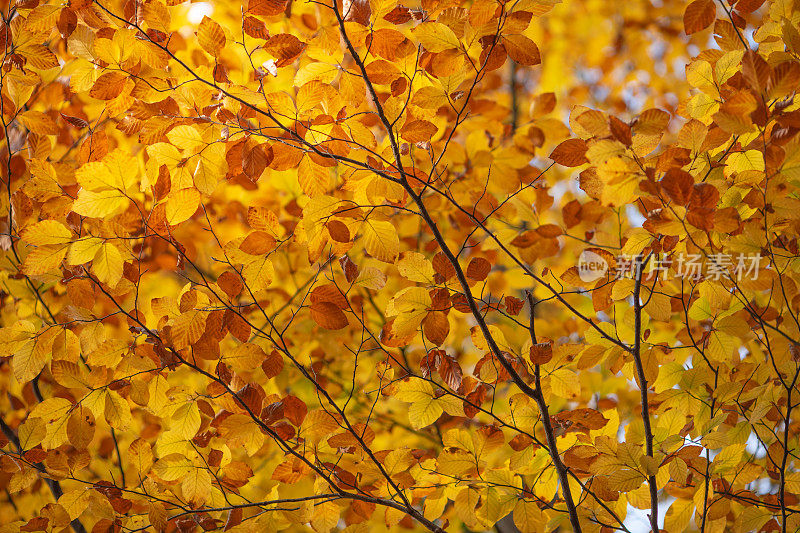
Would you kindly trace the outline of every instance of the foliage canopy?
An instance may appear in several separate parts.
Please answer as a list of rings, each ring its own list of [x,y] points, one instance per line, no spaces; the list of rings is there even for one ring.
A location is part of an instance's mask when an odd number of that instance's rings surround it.
[[[264,0],[188,2],[177,0],[3,0],[2,15],[0,252],[0,515],[2,531],[431,531],[488,530],[506,517],[523,533],[551,531],[659,531],[797,531],[800,527],[800,259],[800,103],[793,102],[800,79],[800,6],[793,0],[692,1],[396,0]]]

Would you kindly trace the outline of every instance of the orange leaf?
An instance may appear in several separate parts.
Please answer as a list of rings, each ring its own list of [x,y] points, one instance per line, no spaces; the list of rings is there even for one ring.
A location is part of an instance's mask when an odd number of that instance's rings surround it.
[[[101,100],[111,100],[120,94],[124,87],[124,81],[126,77],[124,73],[114,71],[104,73],[97,79],[89,92],[89,96]]]
[[[685,205],[689,200],[694,184],[694,180],[690,174],[682,169],[674,168],[668,170],[659,183],[663,191],[678,205]]]
[[[308,409],[305,403],[297,397],[289,395],[282,400],[284,415],[289,421],[296,426],[300,426],[308,413]]]
[[[716,17],[716,7],[713,0],[696,0],[689,4],[686,8],[683,19],[685,32],[688,36],[702,30],[711,25]]]
[[[444,342],[450,330],[449,322],[445,313],[440,311],[433,311],[428,314],[423,321],[422,328],[426,338],[435,345],[438,346]]]
[[[276,242],[274,237],[268,233],[263,231],[254,231],[246,237],[240,246],[240,249],[244,252],[250,255],[263,255],[273,250]]]
[[[261,365],[262,370],[268,379],[270,379],[278,375],[282,370],[284,365],[283,360],[279,352],[274,350],[267,354]]]
[[[348,227],[341,221],[334,219],[327,222],[326,226],[332,239],[337,242],[345,243],[350,241],[350,235]]]
[[[311,309],[311,315],[314,321],[321,327],[328,330],[338,330],[347,327],[348,323],[346,315],[339,307],[332,303],[327,301],[321,301],[312,304]]]
[[[549,157],[558,164],[569,167],[576,167],[588,162],[586,156],[587,146],[584,140],[575,138],[568,139],[559,144],[551,153]]]
[[[230,298],[237,296],[243,290],[243,284],[239,275],[230,271],[226,271],[221,274],[217,280],[217,283]]]
[[[551,343],[538,343],[530,347],[530,361],[535,365],[545,364],[551,360],[553,355]]]
[[[490,262],[484,258],[476,257],[471,260],[467,268],[466,273],[467,277],[474,280],[481,281],[486,279],[492,267]]]
[[[401,130],[402,137],[408,141],[413,143],[430,141],[432,136],[435,135],[438,129],[434,124],[424,120],[413,120],[405,124]]]
[[[536,44],[526,36],[518,34],[516,35],[509,35],[503,36],[503,42],[506,52],[510,58],[522,65],[529,66],[536,65],[542,62],[539,50]]]
[[[247,9],[247,13],[257,16],[262,16],[267,17],[281,14],[285,11],[287,2],[286,0],[249,0]]]

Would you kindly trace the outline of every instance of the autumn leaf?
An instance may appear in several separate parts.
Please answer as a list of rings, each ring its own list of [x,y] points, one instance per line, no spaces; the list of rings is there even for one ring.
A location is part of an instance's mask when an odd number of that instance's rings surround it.
[[[217,56],[226,43],[226,39],[224,31],[218,23],[206,16],[204,16],[198,27],[197,32],[198,42],[204,50],[213,56]]]
[[[712,0],[695,0],[686,7],[683,17],[684,28],[685,34],[692,34],[702,30],[709,26],[714,21],[716,14],[716,6]]]

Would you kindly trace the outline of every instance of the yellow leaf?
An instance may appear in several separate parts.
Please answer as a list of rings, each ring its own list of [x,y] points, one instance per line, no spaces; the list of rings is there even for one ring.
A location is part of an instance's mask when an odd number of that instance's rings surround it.
[[[188,459],[184,456],[176,454],[172,454],[164,457],[159,460],[154,467],[154,472],[162,479],[169,482],[178,480],[189,474],[195,468]]]
[[[384,262],[393,263],[399,251],[399,239],[396,231],[394,227],[390,222],[386,221],[365,220],[363,227],[363,236],[365,248],[368,253],[377,259]]]
[[[58,447],[67,442],[67,424],[73,404],[70,401],[63,398],[56,397],[54,398],[48,398],[38,404],[30,414],[30,418],[41,418],[45,424],[47,431],[47,435],[42,443],[43,449],[50,449]]]
[[[41,418],[30,418],[20,425],[17,431],[20,447],[24,450],[30,450],[42,442],[46,436],[47,432],[46,427]]]
[[[339,72],[339,66],[335,64],[331,64],[318,62],[312,62],[299,69],[295,77],[295,86],[300,87],[312,81],[319,81],[323,83],[331,83]]]
[[[645,480],[644,476],[639,472],[635,470],[625,469],[619,469],[611,474],[608,479],[609,486],[615,487],[613,489],[622,492],[629,492],[639,487]]]
[[[300,163],[298,169],[298,179],[301,187],[304,193],[311,197],[317,196],[325,193],[329,187],[330,176],[327,168],[315,163],[308,157],[304,157]]]
[[[66,254],[67,248],[64,246],[39,246],[31,251],[25,258],[23,266],[23,270],[27,275],[34,276],[40,275],[57,269],[60,265]]]
[[[68,264],[73,265],[78,265],[83,264],[93,259],[103,246],[104,242],[102,239],[95,237],[88,237],[77,240],[70,245],[67,257]]]
[[[29,226],[25,228],[21,234],[22,240],[28,243],[36,246],[49,245],[62,245],[70,242],[72,235],[71,231],[60,222],[53,220],[45,220]]]
[[[108,243],[104,243],[94,256],[91,269],[100,281],[112,287],[116,286],[122,277],[123,269],[123,259],[119,250],[112,244]]]
[[[406,252],[397,262],[397,268],[402,276],[411,281],[427,283],[433,283],[434,271],[432,263],[420,253],[416,252]]]
[[[140,475],[146,474],[152,466],[153,462],[153,454],[151,446],[148,442],[140,438],[138,438],[129,445],[128,454],[128,460],[130,464],[134,466]]]
[[[626,233],[627,240],[622,250],[622,254],[624,255],[633,257],[641,253],[647,245],[649,245],[653,237],[652,234],[643,228],[633,228]]]
[[[54,120],[50,116],[38,111],[29,110],[22,113],[18,116],[19,120],[27,129],[36,134],[43,135],[47,135],[56,134],[58,131],[58,127]]]
[[[373,290],[381,290],[386,284],[386,275],[378,268],[368,266],[361,269],[357,278],[354,283]]]
[[[63,493],[58,500],[58,504],[62,506],[72,520],[76,519],[87,509],[91,499],[91,491],[80,488]]]
[[[690,500],[685,500],[677,499],[670,507],[666,513],[664,525],[665,530],[670,531],[685,531],[691,520],[694,509],[694,502]]]
[[[30,321],[18,321],[9,327],[0,328],[0,356],[5,357],[9,357],[25,347],[26,344],[31,343],[31,348],[33,345],[33,339],[37,331],[35,326]]]
[[[416,429],[420,429],[426,427],[434,422],[442,415],[443,409],[436,399],[432,397],[427,397],[411,404],[409,408],[409,421],[412,427]]]
[[[254,292],[266,289],[270,284],[274,278],[275,272],[272,262],[267,255],[258,257],[245,265],[242,272],[245,280],[250,288]]]
[[[115,367],[121,361],[122,357],[128,350],[128,344],[120,339],[108,339],[99,344],[95,349],[90,352],[87,357],[87,363],[91,366],[103,366],[109,368]]]
[[[185,498],[198,505],[203,504],[210,495],[212,486],[210,473],[204,469],[196,467],[190,469],[184,477],[181,486]]]
[[[699,60],[690,63],[686,69],[686,79],[692,86],[701,89],[705,89],[714,90],[715,85],[714,81],[712,68],[710,62]]]
[[[726,170],[726,174],[733,172],[740,172],[752,170],[757,171],[763,171],[765,170],[763,154],[758,150],[748,150],[744,152],[736,152],[729,155],[726,161],[727,166]]]
[[[172,417],[170,429],[175,431],[179,435],[188,441],[193,438],[199,429],[201,424],[201,419],[198,405],[192,401],[189,401],[178,407]]]
[[[550,374],[550,382],[553,393],[562,398],[567,399],[573,399],[580,395],[580,384],[577,374],[566,368],[560,368]]]
[[[167,137],[173,145],[183,150],[194,152],[204,144],[202,137],[195,127],[188,125],[180,125],[167,132]]]
[[[217,56],[226,43],[226,37],[223,29],[218,23],[206,16],[204,16],[198,28],[197,34],[199,44],[205,51],[214,56]]]
[[[50,31],[56,24],[63,6],[59,5],[42,5],[32,10],[28,15],[25,21],[25,29],[34,32]]]
[[[93,218],[105,218],[119,213],[127,207],[129,200],[119,190],[109,189],[96,192],[85,189],[81,189],[78,194],[78,198],[74,203],[72,209],[74,212],[80,215]]]
[[[193,188],[186,188],[177,191],[170,195],[166,203],[166,217],[170,225],[176,225],[190,218],[195,212],[200,204],[201,196],[198,190]]]
[[[108,423],[113,427],[125,431],[129,430],[132,419],[128,400],[122,397],[116,391],[108,390],[106,394],[104,412],[105,417]]]
[[[544,521],[542,513],[537,504],[533,501],[519,500],[514,508],[513,515],[514,523],[521,533],[538,533],[544,529]]]
[[[224,144],[219,143],[205,146],[200,153],[200,161],[196,169],[194,176],[194,185],[201,193],[209,195],[214,192],[219,182],[226,174],[228,170],[228,166],[225,157],[225,149]]]
[[[187,347],[198,341],[204,332],[208,313],[197,310],[191,310],[182,314],[174,319],[171,325],[171,335],[175,348],[182,349]]]
[[[427,426],[436,421],[443,412],[442,408],[435,397],[433,389],[430,383],[425,380],[413,378],[397,383],[396,398],[402,401],[410,403],[409,410],[409,420],[411,424],[416,430]]]
[[[413,31],[414,35],[427,50],[434,53],[438,53],[448,49],[459,48],[460,43],[455,33],[449,27],[444,24],[435,22],[426,22],[416,27]]]
[[[311,524],[315,531],[320,532],[330,532],[337,524],[342,510],[335,502],[326,501],[315,506],[313,517],[311,520]]]
[[[257,345],[250,343],[246,343],[238,346],[233,350],[229,351],[223,355],[222,361],[226,364],[231,366],[236,372],[251,370],[258,367],[267,357],[263,349]]]

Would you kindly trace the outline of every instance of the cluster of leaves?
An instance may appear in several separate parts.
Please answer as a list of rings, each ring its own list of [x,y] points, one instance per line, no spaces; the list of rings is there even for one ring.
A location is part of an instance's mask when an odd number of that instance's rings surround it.
[[[797,457],[800,384],[800,104],[793,100],[800,78],[800,6],[789,0],[597,3],[547,0],[283,1],[184,3],[177,0],[0,1],[1,86],[0,302],[0,516],[9,531],[244,531],[487,530],[508,516],[520,531],[630,531],[639,508],[653,531],[794,531],[800,528],[800,470]],[[588,282],[575,265],[587,251],[614,267],[622,256],[636,259],[629,276],[608,272]],[[739,276],[718,258],[759,254],[758,276]],[[690,255],[714,263],[718,275],[680,276],[679,259]]]

